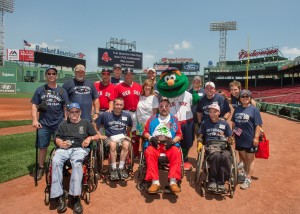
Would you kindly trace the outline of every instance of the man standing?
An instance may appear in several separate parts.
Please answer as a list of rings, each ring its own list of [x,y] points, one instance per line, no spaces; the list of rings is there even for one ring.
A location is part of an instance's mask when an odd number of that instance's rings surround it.
[[[200,125],[202,121],[209,118],[209,106],[212,104],[218,104],[220,108],[220,119],[226,120],[230,117],[231,113],[231,110],[227,101],[223,96],[217,93],[216,94],[215,84],[212,82],[207,82],[205,85],[205,96],[203,96],[201,100],[198,102],[196,112],[197,110],[197,114],[198,124]]]
[[[103,68],[105,69],[102,69],[101,76],[102,81],[95,82],[94,85],[98,93],[99,97],[99,103],[101,103],[101,107],[99,112],[100,114],[106,111],[107,111],[111,112],[113,108],[113,101],[115,97],[114,94],[115,86],[110,82],[110,78],[111,70],[107,68]]]
[[[121,98],[116,98],[113,102],[113,112],[106,112],[102,114],[97,118],[96,123],[98,130],[102,125],[105,130],[105,136],[100,134],[100,139],[105,140],[104,144],[110,148],[110,161],[111,166],[110,179],[113,180],[117,180],[121,179],[123,180],[128,178],[127,172],[125,168],[125,162],[130,144],[130,139],[129,137],[132,125],[131,115],[123,111],[124,104],[124,100]],[[122,150],[120,155],[119,170],[117,170],[116,162],[117,154],[116,150],[118,145],[122,146]]]
[[[136,111],[139,100],[139,97],[141,93],[142,89],[141,85],[135,82],[133,82],[134,73],[132,69],[128,68],[127,68],[123,70],[124,76],[124,82],[123,82],[119,84],[115,87],[115,97],[120,97],[124,99],[124,111],[129,113],[131,116],[133,122],[132,131],[132,137],[131,135],[132,140],[134,156],[138,156],[139,145],[139,141],[136,138],[136,128],[137,120]]]
[[[63,121],[66,116],[66,104],[69,102],[67,92],[61,87],[56,84],[57,74],[57,68],[47,68],[45,74],[47,84],[44,85],[36,89],[31,101],[32,103],[32,116],[33,126],[37,129],[38,141],[38,145],[36,145],[39,149],[39,168],[37,171],[37,180],[41,179],[44,173],[44,164],[47,152],[47,149],[51,140],[51,136],[53,136],[59,124]]]
[[[86,80],[85,78],[85,74],[86,70],[84,66],[80,64],[79,64],[74,68],[75,74],[75,78],[69,80],[64,83],[62,87],[65,88],[68,94],[70,102],[75,102],[80,104],[82,114],[81,117],[82,119],[86,119],[90,121],[94,120],[98,117],[99,113],[99,102],[97,90],[95,88],[93,84],[90,80]],[[92,105],[94,108],[94,112],[93,117],[91,116],[92,112]]]
[[[122,78],[121,80],[122,68],[120,64],[114,64],[113,69],[113,76],[111,78],[111,83],[115,85],[116,85],[123,82]]]

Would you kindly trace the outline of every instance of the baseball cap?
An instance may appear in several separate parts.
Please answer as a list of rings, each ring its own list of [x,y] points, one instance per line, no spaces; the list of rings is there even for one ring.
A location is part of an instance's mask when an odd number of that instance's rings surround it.
[[[168,102],[170,105],[170,102],[168,98],[166,97],[161,97],[160,101],[159,99],[159,103],[160,103],[164,101]]]
[[[240,97],[244,95],[246,95],[251,96],[251,92],[248,90],[243,89],[243,90],[240,91],[239,95]]]
[[[209,85],[214,88],[215,88],[215,84],[212,82],[207,82],[205,85],[205,87]]]
[[[77,103],[71,103],[67,105],[67,109],[70,110],[73,108],[75,108],[80,109],[80,105]]]
[[[84,71],[85,73],[86,70],[84,65],[80,64],[78,64],[74,69],[74,71]]]
[[[111,73],[111,70],[107,68],[103,68],[101,72],[102,73]]]
[[[210,104],[208,108],[211,109],[212,108],[217,110],[220,111],[220,108],[218,104],[211,104],[211,106]]]
[[[118,68],[122,69],[121,65],[119,64],[114,64],[113,69]]]
[[[45,71],[46,74],[49,70],[52,70],[50,69],[54,70],[57,74],[58,73],[57,69],[54,67],[48,67]]]
[[[148,68],[147,73],[151,71],[155,73],[156,73],[156,70],[153,68]]]
[[[130,73],[134,73],[134,71],[130,68],[126,68],[123,70],[123,74],[126,74],[130,72]]]
[[[197,80],[201,81],[201,77],[199,76],[194,76],[193,81],[196,80]]]
[[[174,71],[178,71],[180,70],[176,67],[170,67],[166,68],[166,69],[162,71],[162,74],[166,72]]]

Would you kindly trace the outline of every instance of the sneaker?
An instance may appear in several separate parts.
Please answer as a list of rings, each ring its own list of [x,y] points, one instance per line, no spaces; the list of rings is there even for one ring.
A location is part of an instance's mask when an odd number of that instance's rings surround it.
[[[73,213],[78,214],[84,213],[83,212],[83,208],[81,202],[81,200],[79,196],[75,196],[77,197],[74,197],[74,202]]]
[[[177,193],[181,192],[181,190],[179,186],[175,183],[173,184],[171,184],[170,187],[170,191],[173,193]]]
[[[160,190],[161,186],[157,184],[153,184],[149,187],[148,192],[150,194],[155,194]]]
[[[246,178],[243,184],[241,184],[240,189],[246,190],[250,187],[251,183],[251,179],[247,178]]]
[[[110,180],[119,180],[119,177],[117,169],[112,169],[112,170],[110,174]]]
[[[211,181],[213,182],[210,182],[207,189],[209,190],[207,191],[216,191],[217,189],[217,185],[215,181]]]
[[[184,162],[184,171],[189,171],[193,169],[192,164],[188,162]]]
[[[44,168],[40,167],[37,171],[37,180],[41,180],[43,176],[45,171]]]
[[[120,178],[123,180],[128,178],[128,176],[127,172],[125,168],[119,170]]]
[[[244,173],[239,173],[238,176],[238,183],[240,183],[240,184],[244,182],[246,178],[246,174]]]
[[[244,166],[243,162],[239,162],[238,165],[238,170],[244,170]]]
[[[58,213],[62,213],[66,211],[67,207],[66,198],[66,196],[64,192],[63,195],[62,195],[58,198],[58,202],[57,211]]]
[[[226,191],[225,185],[223,184],[218,184],[217,187],[217,191],[220,193],[225,193]]]

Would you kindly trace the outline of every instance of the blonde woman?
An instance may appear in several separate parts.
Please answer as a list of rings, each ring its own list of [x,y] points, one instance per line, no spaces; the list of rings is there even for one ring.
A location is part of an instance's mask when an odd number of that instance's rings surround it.
[[[139,100],[137,108],[137,128],[136,133],[137,137],[136,140],[139,140],[141,145],[142,140],[141,140],[140,136],[142,136],[146,122],[150,117],[152,115],[157,113],[158,105],[158,99],[154,93],[154,85],[152,80],[150,79],[146,79],[148,80],[145,80],[142,86],[142,91]]]

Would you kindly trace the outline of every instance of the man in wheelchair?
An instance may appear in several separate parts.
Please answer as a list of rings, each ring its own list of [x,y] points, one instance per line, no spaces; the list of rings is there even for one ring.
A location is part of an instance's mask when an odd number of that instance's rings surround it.
[[[110,147],[110,163],[111,165],[110,180],[117,180],[121,179],[123,180],[128,178],[127,172],[125,168],[125,163],[129,148],[131,140],[128,136],[130,136],[131,129],[133,124],[130,114],[123,111],[124,106],[124,102],[123,98],[116,98],[113,102],[113,112],[105,112],[100,115],[95,122],[98,130],[103,126],[105,130],[105,136],[99,133],[100,139],[104,140],[105,146]],[[117,154],[117,146],[121,146],[122,148],[120,156],[119,169],[118,171],[116,164]]]
[[[83,173],[82,166],[84,158],[88,155],[90,150],[89,145],[93,140],[97,140],[99,137],[96,131],[90,121],[80,118],[81,112],[80,107],[78,103],[72,103],[67,106],[68,112],[67,111],[68,119],[64,121],[59,125],[57,130],[55,134],[55,141],[57,149],[52,160],[52,178],[50,194],[50,198],[58,198],[58,203],[57,212],[64,212],[67,208],[66,200],[66,196],[63,190],[63,168],[65,161],[67,161],[69,158],[72,166],[72,172],[70,180],[69,191],[69,195],[72,195],[74,198],[74,213],[83,213],[83,208],[81,204],[80,197],[82,189],[82,183]]]
[[[198,139],[197,152],[199,153],[203,146],[203,137],[205,140],[205,147],[206,155],[208,155],[207,161],[208,161],[210,165],[209,172],[209,183],[207,189],[212,192],[225,193],[226,191],[224,184],[229,180],[231,167],[231,163],[230,158],[231,154],[227,147],[227,143],[231,145],[233,142],[232,132],[229,125],[226,121],[219,119],[220,112],[220,108],[218,104],[211,104],[209,107],[209,116],[211,117],[205,120],[201,123]]]
[[[182,138],[181,126],[177,118],[169,113],[170,111],[170,104],[168,99],[162,99],[159,104],[159,114],[154,115],[149,118],[146,123],[143,135],[145,139],[149,140],[149,145],[145,151],[145,158],[147,167],[145,179],[147,181],[152,181],[152,185],[148,188],[148,193],[153,194],[157,193],[160,189],[159,175],[158,168],[158,160],[160,153],[165,153],[169,161],[169,172],[168,177],[170,184],[170,191],[173,193],[179,193],[181,190],[177,183],[177,182],[181,180],[181,171],[182,155],[179,146],[180,141]]]

